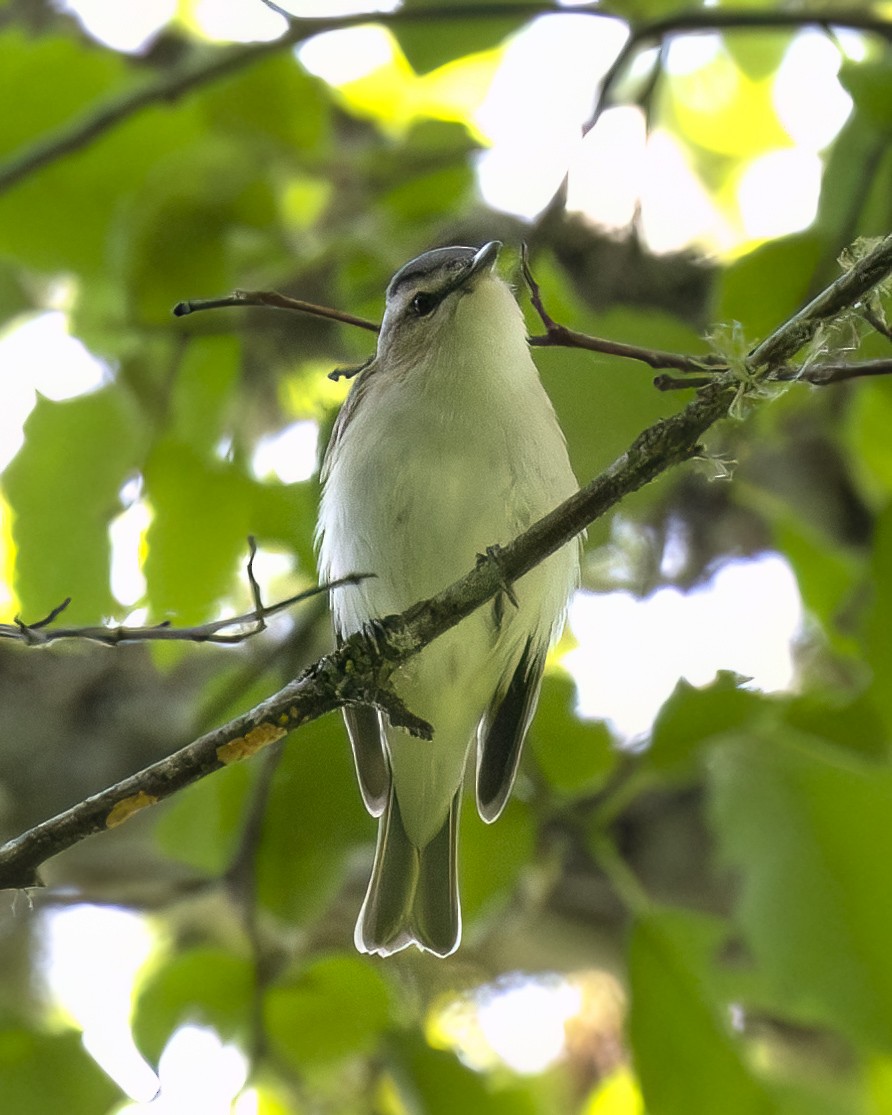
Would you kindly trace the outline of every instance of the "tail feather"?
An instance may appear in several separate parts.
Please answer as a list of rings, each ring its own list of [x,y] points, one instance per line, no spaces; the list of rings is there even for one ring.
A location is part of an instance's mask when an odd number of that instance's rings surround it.
[[[392,787],[379,824],[378,838],[372,875],[356,928],[355,939],[357,948],[363,952],[390,955],[412,944],[441,957],[447,956],[459,946],[461,929],[457,866],[458,817],[460,788],[453,799],[442,827],[426,846],[418,848],[407,838],[398,802]]]

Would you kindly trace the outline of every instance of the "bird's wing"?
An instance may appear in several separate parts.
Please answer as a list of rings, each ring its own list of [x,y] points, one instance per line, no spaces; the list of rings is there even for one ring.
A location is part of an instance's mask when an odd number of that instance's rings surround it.
[[[354,705],[342,708],[352,748],[359,785],[366,808],[370,814],[377,817],[382,813],[386,804],[391,780],[389,764],[384,748],[383,731],[378,711],[375,707]]]
[[[477,805],[480,816],[487,822],[493,822],[502,811],[510,794],[519,764],[523,743],[538,701],[547,650],[547,645],[529,638],[513,673],[498,690],[479,728],[476,787]]]

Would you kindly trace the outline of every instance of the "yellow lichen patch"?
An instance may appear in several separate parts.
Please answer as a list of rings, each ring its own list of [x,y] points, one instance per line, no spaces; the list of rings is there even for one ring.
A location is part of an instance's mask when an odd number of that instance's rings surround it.
[[[106,822],[106,828],[113,828],[123,823],[136,813],[147,807],[157,803],[158,798],[141,790],[136,793],[123,799],[115,804],[109,813]]]
[[[248,758],[258,751],[284,737],[287,733],[284,728],[267,723],[262,723],[248,732],[242,737],[238,737],[220,746],[217,750],[217,757],[220,762],[227,765]]]

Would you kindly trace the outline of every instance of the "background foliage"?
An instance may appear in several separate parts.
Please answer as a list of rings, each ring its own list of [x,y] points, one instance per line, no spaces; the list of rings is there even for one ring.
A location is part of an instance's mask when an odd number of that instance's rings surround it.
[[[670,581],[688,590],[729,560],[777,550],[794,570],[807,616],[791,692],[763,695],[726,671],[702,689],[680,680],[641,747],[621,749],[606,724],[576,718],[573,685],[557,669],[547,680],[517,798],[492,829],[467,811],[461,839],[465,943],[448,962],[406,953],[382,963],[353,953],[352,928],[368,869],[375,825],[362,811],[339,718],[314,723],[270,756],[224,770],[136,821],[84,844],[47,865],[47,892],[7,900],[0,912],[0,1102],[4,1113],[104,1113],[126,1103],[45,990],[42,935],[53,911],[79,901],[145,911],[157,938],[133,1000],[133,1031],[141,1053],[155,1065],[178,1026],[197,1022],[243,1050],[252,1073],[239,1112],[584,1112],[588,1115],[751,1113],[879,1115],[892,1109],[892,695],[892,384],[882,378],[821,389],[799,387],[712,433],[709,454],[736,462],[731,483],[710,483],[708,468],[681,469],[622,506],[623,532],[599,522],[589,533],[585,588],[649,593]],[[562,188],[532,222],[486,208],[474,179],[482,138],[470,115],[506,41],[534,16],[465,3],[460,19],[437,19],[417,0],[388,23],[401,52],[391,69],[333,89],[303,67],[288,45],[234,46],[207,41],[188,2],[139,54],[119,54],[44,0],[5,0],[0,14],[0,314],[5,329],[61,306],[71,333],[107,364],[104,383],[68,398],[37,397],[20,447],[0,477],[10,613],[37,619],[70,594],[69,620],[90,624],[140,606],[151,619],[193,623],[247,605],[242,569],[249,532],[269,557],[268,599],[310,584],[317,482],[258,469],[257,446],[301,421],[328,427],[341,394],[324,373],[369,355],[369,335],[339,325],[257,309],[171,318],[176,300],[267,287],[377,318],[387,277],[405,260],[436,243],[527,242],[551,314],[579,330],[681,352],[703,352],[709,322],[740,322],[749,341],[762,336],[838,273],[836,257],[853,239],[890,231],[892,84],[886,35],[867,35],[839,72],[854,108],[824,158],[817,218],[804,231],[738,241],[712,256],[651,254],[633,227],[611,238],[568,210]],[[244,648],[0,649],[0,826],[9,837],[165,753],[271,692],[330,645],[325,608],[313,603]],[[643,81],[622,84],[612,94],[679,139],[719,212],[734,223],[734,186],[747,159],[788,142],[770,101],[771,83],[798,28],[770,26],[780,9],[749,4],[745,24],[722,32],[719,64],[696,75],[672,75],[657,56]],[[617,359],[558,349],[537,357],[584,481],[682,398],[653,390],[649,371]],[[474,1006],[520,977],[566,974],[579,996],[560,1061],[539,1075],[516,1075],[482,1040]],[[128,505],[145,509],[140,600],[115,599],[110,528]],[[728,12],[616,0],[609,12],[634,27],[659,16],[688,36]],[[77,132],[89,140],[33,166],[15,162],[35,144]],[[532,165],[539,136],[563,126],[541,93],[545,130],[526,118]],[[838,19],[880,20],[882,5],[849,3]],[[882,356],[889,343],[877,334],[860,339],[858,356]],[[647,678],[650,648],[643,645],[631,691]],[[91,126],[103,105],[116,105],[106,129]]]

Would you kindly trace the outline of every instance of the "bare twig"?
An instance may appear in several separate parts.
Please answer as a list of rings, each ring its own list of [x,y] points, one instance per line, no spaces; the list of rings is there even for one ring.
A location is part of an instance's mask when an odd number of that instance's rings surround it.
[[[546,310],[541,295],[540,287],[533,275],[529,264],[528,247],[524,242],[521,246],[521,262],[523,277],[530,292],[531,303],[545,326],[546,334],[529,337],[529,344],[538,347],[572,347],[626,358],[642,362],[656,370],[667,368],[685,371],[702,372],[708,368],[718,371],[727,368],[725,362],[712,353],[699,356],[679,354],[614,341],[578,332],[556,322]]]
[[[316,586],[270,605],[263,605],[259,600],[259,590],[251,572],[252,592],[255,599],[255,609],[251,612],[190,627],[173,627],[168,620],[152,626],[90,626],[52,627],[48,626],[71,604],[70,596],[42,619],[29,624],[17,617],[14,624],[0,624],[0,638],[20,642],[28,646],[40,646],[63,639],[80,639],[112,646],[128,643],[151,641],[189,641],[203,643],[234,644],[240,643],[264,630],[266,619],[299,603],[336,588],[356,584],[372,574],[355,574],[339,580]],[[246,626],[246,630],[224,634],[227,629]]]
[[[173,315],[180,317],[200,311],[223,308],[253,306],[266,306],[330,319],[378,333],[380,326],[376,323],[340,310],[292,298],[275,291],[244,291],[238,290],[229,295],[211,299],[195,299],[179,302],[173,308]]]
[[[623,499],[670,468],[702,453],[700,438],[717,421],[726,415],[742,386],[734,372],[719,372],[681,411],[644,430],[634,443],[603,473],[497,553],[497,557],[479,562],[468,574],[433,597],[349,637],[335,652],[322,658],[275,695],[229,723],[200,737],[179,751],[23,833],[0,848],[0,886],[16,888],[39,885],[38,869],[47,859],[92,834],[110,828],[217,769],[249,757],[282,738],[292,730],[343,704],[372,704],[386,711],[393,723],[430,738],[430,727],[406,710],[387,685],[393,670],[562,546]],[[892,272],[892,235],[861,258],[845,275],[768,337],[752,354],[754,365],[766,374],[786,363],[833,312],[842,313],[861,302],[874,287]]]

